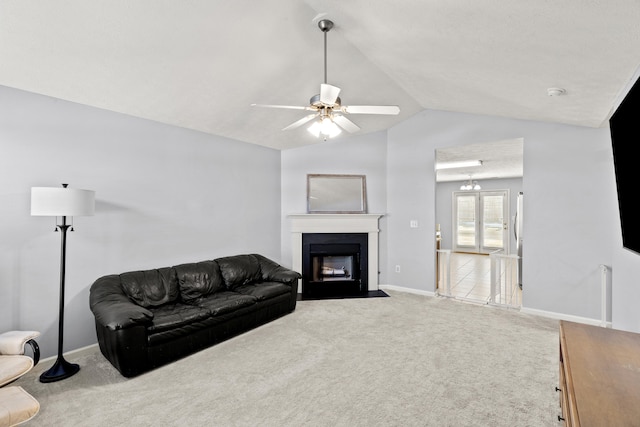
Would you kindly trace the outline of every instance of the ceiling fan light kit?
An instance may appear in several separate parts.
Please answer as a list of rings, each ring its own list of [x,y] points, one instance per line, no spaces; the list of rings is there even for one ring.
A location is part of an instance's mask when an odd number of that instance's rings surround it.
[[[316,137],[322,136],[326,138],[333,138],[341,133],[341,129],[336,123],[332,121],[330,117],[325,117],[318,121],[314,121],[312,125],[307,128],[310,133]]]
[[[358,132],[361,128],[344,115],[349,114],[370,114],[397,115],[400,111],[399,106],[369,106],[365,105],[343,106],[339,97],[341,89],[327,83],[327,33],[335,26],[332,21],[324,19],[317,22],[324,36],[324,82],[320,87],[320,93],[315,95],[310,98],[309,106],[295,106],[264,104],[250,104],[254,106],[272,108],[297,109],[314,112],[285,127],[281,130],[289,130],[297,128],[309,122],[313,121],[307,129],[314,137],[322,137],[325,141],[338,135],[344,130],[350,133]]]

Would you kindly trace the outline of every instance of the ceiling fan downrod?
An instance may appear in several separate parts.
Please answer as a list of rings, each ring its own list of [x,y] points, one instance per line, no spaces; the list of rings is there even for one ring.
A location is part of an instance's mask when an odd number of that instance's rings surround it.
[[[324,83],[327,84],[327,33],[333,28],[334,24],[331,20],[320,20],[317,25],[324,34]]]

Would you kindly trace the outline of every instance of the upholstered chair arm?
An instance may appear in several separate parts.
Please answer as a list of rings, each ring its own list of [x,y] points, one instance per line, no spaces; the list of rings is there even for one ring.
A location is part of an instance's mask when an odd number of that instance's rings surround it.
[[[302,278],[301,274],[278,264],[271,260],[259,254],[252,254],[259,260],[262,276],[262,281],[275,281],[290,284],[294,283],[298,279]]]
[[[28,345],[32,348],[34,366],[38,363],[40,356],[39,346],[35,340],[41,334],[37,331],[11,331],[0,334],[0,355],[24,355],[26,345]]]
[[[134,303],[124,293],[120,284],[120,279],[118,275],[108,275],[100,278],[93,283],[90,289],[90,308],[94,315],[97,323],[112,330],[125,329],[133,326],[151,324],[153,317],[153,313],[147,309]]]

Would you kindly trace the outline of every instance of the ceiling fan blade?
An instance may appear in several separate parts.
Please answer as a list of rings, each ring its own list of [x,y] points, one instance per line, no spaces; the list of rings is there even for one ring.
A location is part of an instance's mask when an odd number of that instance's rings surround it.
[[[337,87],[327,84],[321,84],[320,98],[320,102],[326,105],[333,105],[335,104],[341,89]]]
[[[354,123],[350,120],[344,116],[340,115],[333,115],[333,121],[338,125],[347,131],[351,133],[357,132],[357,131],[361,129]]]
[[[284,130],[288,130],[296,128],[310,121],[319,115],[318,113],[314,113],[316,114],[311,114],[306,116],[302,118],[282,129],[284,132]]]
[[[391,115],[395,115],[399,114],[400,110],[398,106],[366,106],[362,105],[358,106],[345,106],[341,108],[341,111],[351,114],[376,114]]]
[[[262,104],[251,104],[252,107],[257,107],[276,108],[285,109],[306,110],[315,110],[315,109],[308,106],[294,106],[282,105]]]

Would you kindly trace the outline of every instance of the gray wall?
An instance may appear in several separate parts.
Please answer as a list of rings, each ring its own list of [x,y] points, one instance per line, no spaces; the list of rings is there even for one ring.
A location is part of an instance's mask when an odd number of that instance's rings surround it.
[[[96,216],[75,218],[75,232],[68,234],[67,255],[65,334],[65,350],[96,343],[93,319],[88,306],[89,287],[99,276],[127,271],[167,266],[240,253],[257,252],[280,261],[280,151],[174,127],[12,89],[0,86],[0,219],[0,331],[19,328],[41,330],[40,346],[44,357],[56,354],[60,253],[60,233],[54,233],[54,218],[30,216],[30,186],[57,186],[64,182],[72,187],[96,190]]]
[[[523,191],[526,195],[524,227],[523,282],[527,284],[522,305],[528,309],[593,319],[600,317],[600,264],[612,266],[612,253],[619,226],[609,129],[595,129],[484,116],[433,111],[424,111],[388,131],[389,158],[387,163],[389,214],[388,265],[411,262],[416,268],[403,270],[402,277],[391,278],[390,282],[420,290],[433,291],[434,285],[435,180],[434,171],[435,148],[515,138],[524,138],[524,168]],[[418,229],[408,229],[409,217],[418,217],[426,227]]]
[[[614,264],[612,292],[612,319],[614,327],[629,331],[640,332],[640,279],[640,255],[622,248],[622,239],[620,237],[613,254]]]

